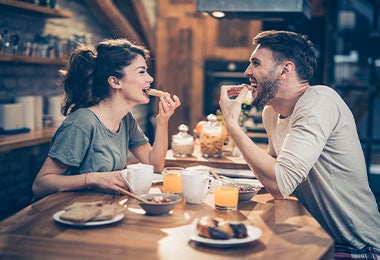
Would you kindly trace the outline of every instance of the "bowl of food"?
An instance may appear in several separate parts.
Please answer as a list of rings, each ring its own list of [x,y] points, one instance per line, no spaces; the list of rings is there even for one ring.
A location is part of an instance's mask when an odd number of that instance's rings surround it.
[[[246,202],[250,201],[253,197],[253,196],[257,194],[258,191],[260,191],[261,187],[260,185],[257,185],[245,183],[237,183],[233,185],[238,189],[239,194],[238,195],[238,201],[239,203]]]
[[[155,216],[167,214],[174,208],[175,204],[176,204],[181,201],[182,197],[178,195],[165,193],[158,193],[156,194],[146,194],[140,195],[140,197],[148,201],[150,203],[139,202],[139,206],[143,209],[144,209],[147,215],[153,215]]]

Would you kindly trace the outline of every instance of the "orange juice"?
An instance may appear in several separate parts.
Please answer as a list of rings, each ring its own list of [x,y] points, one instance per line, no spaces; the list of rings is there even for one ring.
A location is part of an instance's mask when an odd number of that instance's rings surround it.
[[[215,207],[216,209],[225,210],[235,210],[237,209],[238,201],[238,189],[235,187],[223,186],[215,189]]]
[[[166,168],[165,168],[162,174],[163,174],[163,192],[166,193],[178,193],[176,194],[182,193],[182,187],[181,172],[184,168],[176,167],[168,167]]]

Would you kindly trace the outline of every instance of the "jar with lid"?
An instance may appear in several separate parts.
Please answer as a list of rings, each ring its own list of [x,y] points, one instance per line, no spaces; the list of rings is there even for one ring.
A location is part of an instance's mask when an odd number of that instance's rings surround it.
[[[222,126],[218,121],[216,115],[211,114],[207,116],[208,122],[203,125],[200,137],[200,147],[202,156],[207,157],[221,157],[224,143],[223,133]]]
[[[194,140],[193,136],[192,136],[187,133],[189,129],[188,125],[182,124],[178,127],[179,133],[172,136],[172,141],[171,146],[174,158],[175,157],[185,157],[190,156],[193,154],[194,150]]]

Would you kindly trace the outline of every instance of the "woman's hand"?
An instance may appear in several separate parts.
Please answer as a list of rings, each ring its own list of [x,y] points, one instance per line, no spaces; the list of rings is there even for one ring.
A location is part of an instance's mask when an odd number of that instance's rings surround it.
[[[180,99],[175,95],[174,94],[172,99],[170,96],[161,97],[160,99],[159,106],[159,111],[156,117],[156,124],[163,123],[163,122],[167,123],[172,115],[173,115],[175,110],[181,105]]]
[[[85,183],[87,187],[88,188],[92,188],[106,190],[110,190],[117,191],[120,187],[125,189],[127,186],[122,176],[121,171],[114,171],[110,172],[94,172],[88,173],[86,174]]]

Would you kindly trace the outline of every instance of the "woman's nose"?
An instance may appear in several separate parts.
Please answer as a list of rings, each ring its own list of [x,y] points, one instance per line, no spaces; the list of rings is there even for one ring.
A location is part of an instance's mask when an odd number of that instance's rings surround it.
[[[152,83],[154,80],[154,78],[150,75],[148,73],[148,80],[146,80],[150,83]]]

